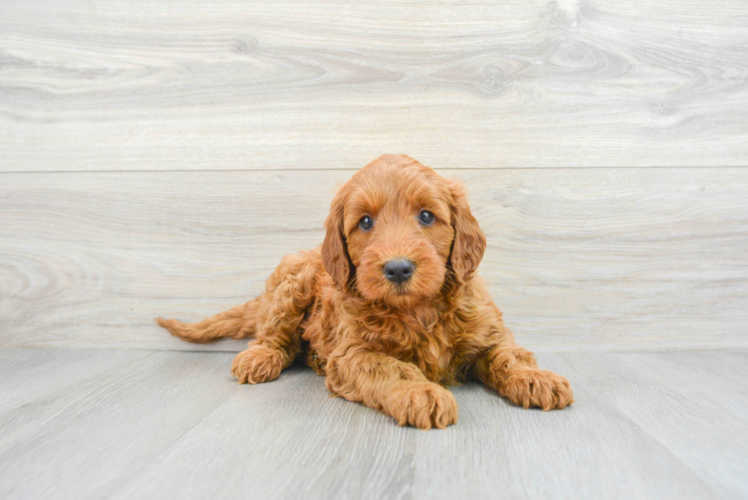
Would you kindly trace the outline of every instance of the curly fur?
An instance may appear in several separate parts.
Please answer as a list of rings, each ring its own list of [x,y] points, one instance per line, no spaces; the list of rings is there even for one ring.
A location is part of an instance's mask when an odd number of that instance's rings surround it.
[[[515,344],[511,331],[504,326],[502,314],[490,298],[482,280],[474,275],[486,247],[485,237],[470,210],[461,184],[443,178],[406,155],[384,155],[357,172],[337,193],[325,224],[326,236],[320,249],[285,257],[267,281],[265,293],[249,302],[193,325],[159,318],[158,323],[176,336],[191,342],[209,342],[222,337],[254,337],[247,349],[236,356],[231,369],[241,384],[272,381],[301,354],[315,371],[325,376],[328,391],[351,401],[360,402],[395,418],[400,425],[411,425],[422,429],[443,428],[458,421],[458,409],[454,396],[442,386],[477,379],[523,408],[561,409],[574,402],[570,384],[565,378],[537,367],[533,354]],[[385,279],[382,269],[385,263],[392,258],[407,258],[416,264],[413,278],[399,285]],[[419,224],[419,211],[428,209],[436,218],[430,226]],[[362,230],[358,223],[365,214],[375,221],[371,230]]]

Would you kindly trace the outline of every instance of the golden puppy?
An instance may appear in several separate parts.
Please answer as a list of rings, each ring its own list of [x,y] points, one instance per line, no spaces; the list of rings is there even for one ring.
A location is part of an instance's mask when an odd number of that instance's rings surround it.
[[[233,362],[232,372],[242,384],[272,381],[302,353],[310,367],[326,378],[326,386],[333,394],[367,405],[395,418],[400,425],[408,424],[422,429],[443,428],[458,421],[458,409],[454,396],[442,386],[477,379],[522,407],[538,406],[545,410],[565,407],[574,401],[569,382],[563,377],[537,367],[533,354],[517,345],[481,279],[474,275],[486,248],[485,236],[470,211],[462,185],[442,177],[406,155],[384,155],[357,172],[337,193],[325,224],[326,236],[320,249],[285,257],[267,281],[265,293],[249,302],[193,325],[158,318],[158,323],[176,336],[191,342],[209,342],[222,337],[254,338]]]

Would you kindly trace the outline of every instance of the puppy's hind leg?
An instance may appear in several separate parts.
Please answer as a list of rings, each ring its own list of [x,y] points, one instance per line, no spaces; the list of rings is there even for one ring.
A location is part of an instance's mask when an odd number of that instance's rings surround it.
[[[248,383],[253,384],[271,381],[277,378],[283,370],[292,364],[301,347],[301,324],[314,297],[315,276],[320,264],[305,256],[292,255],[286,257],[266,282],[266,293],[258,298],[257,326],[255,340],[249,343],[248,349],[238,354],[232,363],[232,372],[238,379],[239,383]]]

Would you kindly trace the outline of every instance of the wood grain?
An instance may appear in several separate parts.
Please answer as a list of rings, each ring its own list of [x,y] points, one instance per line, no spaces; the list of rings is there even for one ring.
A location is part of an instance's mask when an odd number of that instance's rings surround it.
[[[523,411],[497,398],[495,393],[474,384],[454,390],[460,406],[460,421],[445,436],[425,433],[419,434],[417,442],[415,489],[421,498],[485,498],[496,496],[511,498],[706,498],[724,494],[721,482],[696,474],[653,435],[630,421],[626,410],[617,405],[615,390],[630,386],[623,381],[612,388],[606,384],[611,370],[626,373],[624,368],[619,369],[619,356],[625,359],[638,358],[639,354],[596,354],[588,364],[588,354],[576,353],[564,355],[545,353],[539,356],[540,366],[569,376],[577,402],[566,412]],[[662,389],[656,366],[650,366],[632,388],[653,398]],[[674,391],[673,398],[685,405],[690,401],[681,391]],[[689,434],[681,433],[678,442],[685,447],[690,446]],[[662,426],[672,422],[655,412],[654,418]],[[725,403],[723,399],[710,410],[719,411]],[[682,368],[678,372],[683,382],[687,375]],[[699,453],[703,448],[696,446],[691,449]],[[661,352],[651,355],[657,360]]]
[[[35,411],[48,411],[49,395],[58,392],[67,394],[85,385],[91,378],[119,365],[131,363],[146,355],[146,353],[125,350],[115,351],[101,351],[96,349],[74,350],[70,351],[63,349],[15,349],[11,350],[0,350],[0,377],[3,386],[0,401],[0,413],[19,407],[25,408],[21,421],[26,420],[29,415],[35,415]],[[0,444],[12,438],[11,424],[6,413],[0,420],[0,427],[3,431],[0,436]],[[44,404],[37,404],[37,400],[44,400]]]
[[[116,363],[108,370],[91,372],[88,378],[57,390],[51,390],[32,404],[23,405],[2,414],[3,434],[0,443],[0,465],[4,472],[0,481],[0,495],[5,498],[102,498],[139,473],[155,457],[218,406],[238,388],[225,366],[227,356],[205,353],[187,353],[175,358],[172,353],[142,352],[128,363]],[[38,383],[57,376],[55,372],[37,373],[30,382]],[[99,356],[105,357],[113,351],[97,350]],[[113,359],[123,357],[115,350]]]
[[[18,366],[18,389],[0,384],[0,422],[4,431],[0,449],[0,494],[5,498],[223,498],[357,498],[436,499],[476,497],[605,499],[610,498],[740,498],[748,491],[745,475],[737,473],[748,461],[748,437],[745,420],[736,417],[748,410],[748,394],[733,390],[743,384],[743,373],[733,366],[746,367],[747,353],[576,353],[539,355],[540,365],[570,376],[578,402],[566,410],[546,413],[518,408],[476,383],[452,388],[460,407],[460,421],[446,430],[425,432],[397,426],[393,420],[361,405],[328,396],[323,379],[305,367],[293,366],[275,382],[240,387],[230,379],[231,353],[135,352],[98,349],[81,354],[79,350],[0,349],[1,362]],[[77,366],[92,362],[91,376],[80,384],[51,387],[48,393],[39,392],[26,403],[6,404],[4,396],[9,390],[40,387],[56,372],[65,374],[64,357]],[[103,372],[89,352],[120,359]],[[28,370],[29,353],[39,354],[38,369]],[[24,427],[6,427],[10,415]]]
[[[608,357],[592,354],[582,364],[577,357],[564,356],[564,367],[559,369],[573,377],[596,377],[598,390],[615,403],[622,413],[701,476],[712,478],[711,483],[719,485],[718,490],[727,498],[742,498],[748,494],[745,472],[748,468],[748,458],[742,438],[748,437],[748,403],[743,374],[731,366],[738,360],[745,364],[746,353],[698,353],[648,353],[620,355],[613,364]],[[718,424],[712,421],[715,409],[719,409]],[[647,391],[641,388],[651,383]]]
[[[247,300],[261,291],[265,280],[284,254],[315,247],[323,238],[322,226],[335,186],[349,177],[353,171],[281,171],[267,172],[42,173],[1,175],[0,205],[0,344],[6,346],[108,347],[239,350],[242,341],[195,347],[170,337],[151,320],[159,315],[193,321]],[[561,169],[543,170],[442,170],[443,175],[463,178],[470,192],[472,208],[488,237],[489,246],[480,271],[520,342],[534,350],[659,350],[746,347],[748,271],[748,169]]]
[[[570,0],[319,2],[237,0],[137,2],[130,0],[5,0],[0,3],[0,347],[0,498],[436,498],[736,498],[748,496],[748,405],[746,352],[540,354],[541,365],[569,376],[579,403],[562,412],[522,411],[475,384],[452,388],[461,409],[459,425],[440,433],[398,428],[392,420],[362,406],[327,397],[322,378],[295,366],[274,383],[242,388],[232,382],[229,353],[130,351],[121,348],[239,350],[243,341],[194,346],[173,339],[151,321],[157,315],[197,320],[253,297],[284,254],[317,246],[334,187],[381,153],[406,153],[465,182],[490,245],[480,271],[520,343],[537,351],[653,351],[748,348],[748,20],[744,1]]]
[[[9,0],[0,5],[0,171],[303,169],[356,168],[384,152],[405,152],[442,168],[694,166],[748,166],[748,56],[748,15],[743,0],[685,1],[526,0],[449,2],[294,2],[177,0],[147,4],[125,0],[101,2]]]

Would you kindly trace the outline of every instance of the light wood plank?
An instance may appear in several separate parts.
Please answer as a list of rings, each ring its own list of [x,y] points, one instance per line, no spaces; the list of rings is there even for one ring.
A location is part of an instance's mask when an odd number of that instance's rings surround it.
[[[460,406],[459,423],[445,430],[425,432],[397,426],[393,420],[363,406],[328,396],[323,379],[304,367],[294,366],[273,383],[238,387],[228,374],[230,353],[139,353],[139,358],[128,365],[121,363],[83,383],[35,400],[36,405],[47,401],[46,411],[26,415],[27,432],[0,444],[0,492],[4,498],[205,498],[364,498],[440,498],[502,496],[514,498],[736,498],[748,490],[746,477],[734,473],[748,457],[748,434],[731,405],[748,406],[748,393],[730,390],[742,380],[730,365],[748,362],[747,353],[539,354],[540,365],[570,376],[578,402],[567,410],[547,413],[518,408],[475,383],[452,388]],[[54,356],[58,362],[68,352],[72,364],[85,359],[72,348]],[[27,384],[34,385],[49,378],[44,372],[29,372]],[[0,350],[0,359],[14,359],[17,350],[8,355]],[[7,410],[2,409],[0,422],[6,421]],[[24,412],[28,404],[11,411]]]
[[[0,443],[0,497],[9,498],[102,498],[142,471],[151,460],[217,407],[238,387],[229,373],[231,355],[204,353],[152,353],[144,353],[132,363],[121,363],[78,384],[68,386],[29,405],[24,405],[2,415],[3,431]],[[38,378],[56,377],[56,373],[37,374]],[[97,350],[102,354],[109,354],[111,350]]]
[[[196,320],[244,301],[261,292],[265,280],[284,254],[315,247],[322,241],[322,225],[335,187],[353,172],[257,172],[4,174],[0,196],[0,344],[7,346],[196,348],[167,335],[151,321],[157,315]],[[748,280],[748,169],[696,169],[588,170],[568,169],[537,172],[524,170],[459,171],[472,196],[472,207],[488,236],[489,246],[480,271],[520,341],[534,350],[663,350],[746,346]],[[243,342],[219,343],[206,348],[237,350]]]
[[[178,498],[188,493],[195,498],[231,498],[248,496],[266,499],[295,497],[329,499],[366,498],[414,498],[412,487],[416,430],[399,428],[393,420],[366,407],[338,398],[329,398],[323,379],[305,367],[295,366],[272,383],[241,387],[239,391],[191,432],[155,460],[138,476],[113,495],[113,499],[125,499],[137,496],[156,498]]]
[[[43,400],[41,406],[47,405],[52,394],[69,392],[75,387],[79,387],[89,379],[105,371],[123,363],[130,363],[150,353],[135,351],[117,351],[93,349],[80,350],[56,349],[19,349],[5,348],[0,350],[0,414],[28,403]],[[0,419],[0,426],[3,430],[0,443],[9,436],[8,422]]]
[[[652,436],[645,432],[612,402],[596,378],[606,375],[606,367],[594,364],[594,368],[587,368],[587,354],[579,353],[561,355],[546,353],[538,355],[540,366],[569,376],[578,402],[566,411],[544,413],[539,410],[522,410],[497,397],[494,392],[473,384],[455,391],[460,407],[460,421],[444,435],[423,433],[418,436],[414,488],[420,498],[492,497],[521,498],[598,498],[602,499],[641,498],[718,498],[715,483],[694,473]],[[619,354],[599,354],[608,365],[616,365]],[[654,392],[657,381],[636,386],[642,392]],[[572,363],[584,366],[584,375],[567,368]],[[688,436],[681,435],[681,444],[689,445]]]
[[[0,171],[356,168],[384,152],[405,152],[437,166],[455,168],[594,166],[748,166],[748,88],[745,84],[748,19],[743,0],[715,0],[707,8],[698,0],[670,1],[529,0],[450,2],[350,2],[343,0],[296,2],[176,0],[145,5],[127,0],[100,2],[12,0],[0,4],[0,65]]]
[[[562,370],[573,380],[577,378],[595,378],[598,396],[614,403],[623,414],[718,489],[725,498],[742,498],[748,496],[748,484],[745,473],[748,468],[748,397],[744,375],[730,366],[736,362],[744,367],[748,359],[748,353],[650,353],[622,354],[615,357],[591,353],[580,362],[580,355],[563,355]],[[597,398],[589,403],[596,404]]]

